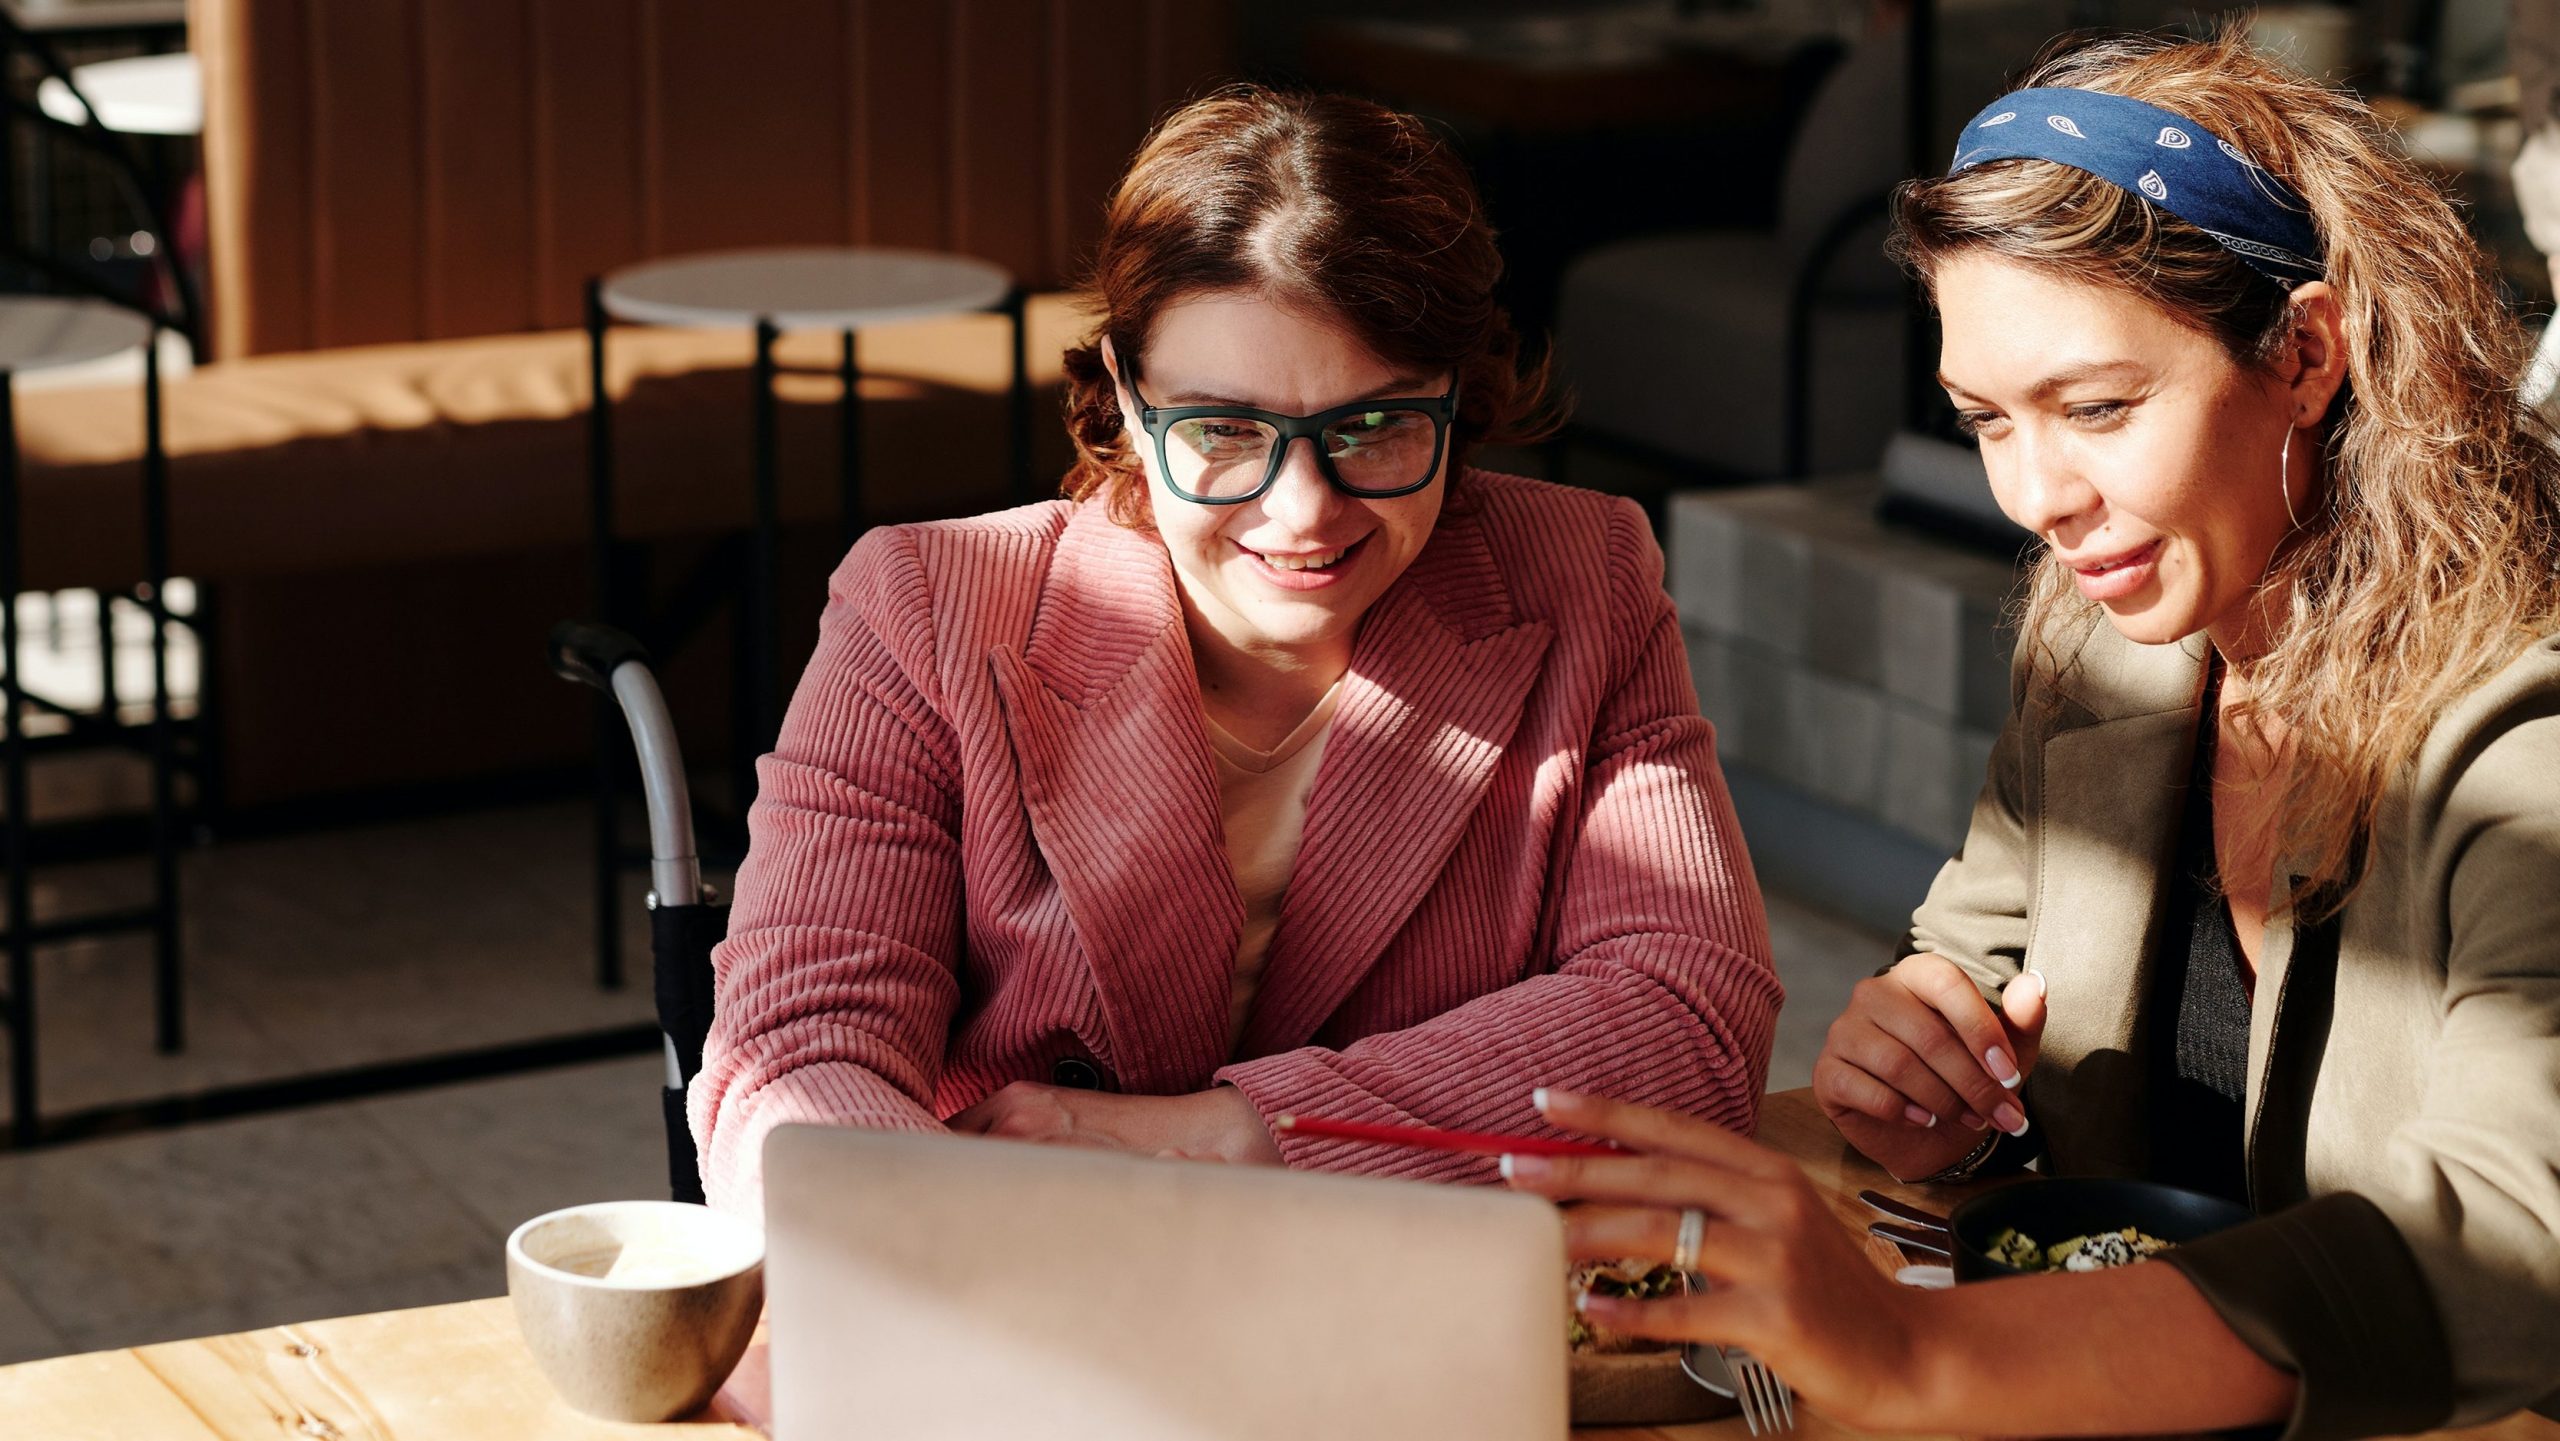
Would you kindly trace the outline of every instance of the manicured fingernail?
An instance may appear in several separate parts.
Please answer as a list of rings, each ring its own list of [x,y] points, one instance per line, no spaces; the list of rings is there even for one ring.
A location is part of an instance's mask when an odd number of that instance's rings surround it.
[[[1904,1113],[1910,1124],[1925,1128],[1934,1127],[1938,1119],[1935,1114],[1913,1104],[1907,1104]]]
[[[1531,1097],[1533,1108],[1542,1113],[1547,1110],[1549,1103],[1549,1091],[1542,1087],[1533,1090]]]
[[[1987,1050],[1984,1057],[1985,1065],[1990,1072],[2005,1088],[2014,1089],[2019,1085],[2021,1077],[2013,1061],[2004,1048],[1995,1046]]]
[[[2049,982],[2039,969],[2028,969],[2023,976],[2034,981],[2039,996],[2049,995]]]
[[[1968,1128],[1978,1131],[1985,1129],[1989,1123],[1981,1116],[1969,1110],[1964,1113],[1963,1121]]]
[[[1587,1290],[1579,1290],[1574,1295],[1573,1302],[1574,1310],[1578,1313],[1583,1313],[1588,1311],[1594,1299],[1591,1292]]]
[[[1507,1180],[1512,1178],[1514,1171],[1514,1157],[1509,1154],[1504,1154],[1499,1157],[1498,1164],[1498,1171],[1501,1177]]]
[[[1552,1166],[1545,1158],[1527,1155],[1506,1155],[1503,1159],[1503,1174],[1506,1179],[1532,1181],[1545,1178],[1550,1172]]]
[[[1995,1118],[2003,1131],[2012,1136],[2023,1135],[2027,1128],[2028,1122],[2023,1112],[2013,1105],[2004,1103],[1995,1110]]]

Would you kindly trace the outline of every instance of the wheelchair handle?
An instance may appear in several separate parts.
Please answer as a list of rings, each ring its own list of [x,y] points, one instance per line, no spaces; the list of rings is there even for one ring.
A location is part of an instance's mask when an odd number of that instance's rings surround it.
[[[623,663],[636,660],[645,667],[653,664],[646,650],[635,638],[618,629],[590,622],[563,621],[554,626],[548,638],[549,664],[559,678],[585,684],[611,695],[613,688],[611,677]]]
[[[652,672],[647,650],[625,632],[591,622],[563,621],[552,629],[548,646],[551,669],[562,678],[592,686],[618,701],[630,725],[641,772],[651,840],[652,905],[700,905],[704,896],[691,816],[689,792],[673,722]]]

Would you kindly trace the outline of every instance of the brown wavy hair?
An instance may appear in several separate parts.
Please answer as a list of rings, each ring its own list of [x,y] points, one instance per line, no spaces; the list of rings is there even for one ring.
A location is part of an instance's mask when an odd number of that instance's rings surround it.
[[[1397,371],[1454,371],[1460,390],[1446,473],[1457,478],[1473,444],[1531,442],[1553,431],[1545,363],[1522,369],[1518,336],[1493,295],[1503,263],[1472,181],[1454,153],[1418,119],[1354,97],[1237,85],[1189,104],[1158,124],[1114,193],[1084,288],[1101,317],[1093,337],[1065,353],[1066,422],[1078,456],[1061,489],[1079,502],[1101,496],[1122,525],[1145,527],[1144,473],[1128,438],[1099,343],[1107,337],[1125,365],[1137,365],[1161,311],[1186,296],[1220,290],[1251,290],[1335,322]]]
[[[2449,704],[2508,662],[2524,643],[2560,625],[2560,461],[2545,423],[2516,394],[2528,346],[2451,204],[2389,141],[2365,104],[2261,57],[2235,32],[2198,41],[2130,36],[2069,44],[2039,61],[2019,86],[2073,87],[2131,96],[2191,118],[2290,183],[2309,204],[2341,315],[2347,379],[2324,422],[2320,503],[2278,550],[2262,587],[2278,626],[2272,649],[2232,665],[2248,686],[2233,715],[2261,714],[2289,731],[2294,759],[2279,810],[2280,844],[2309,863],[2291,907],[2312,921],[2335,913],[2352,893],[2381,796]],[[2294,316],[2287,289],[2258,275],[2199,229],[2107,182],[2054,162],[2014,159],[1899,187],[1890,250],[1926,285],[1949,258],[1981,253],[2146,297],[2179,323],[2214,337],[2239,364],[2265,369],[2280,355]],[[2035,567],[2020,625],[2045,643],[2033,664],[2057,681],[2070,667],[2057,657],[2059,639],[2084,635],[2102,619],[2049,554]]]

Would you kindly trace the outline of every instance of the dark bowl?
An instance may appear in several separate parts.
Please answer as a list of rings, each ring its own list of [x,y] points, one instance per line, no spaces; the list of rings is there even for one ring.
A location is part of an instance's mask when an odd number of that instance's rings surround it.
[[[1990,1258],[1989,1242],[2003,1230],[2014,1228],[2045,1246],[2077,1236],[2132,1227],[2175,1244],[2191,1241],[2250,1219],[2248,1209],[2224,1199],[2152,1182],[2099,1178],[2056,1178],[2021,1182],[1976,1196],[1960,1204],[1948,1219],[1954,1240],[1953,1270],[1959,1282],[2028,1273]]]

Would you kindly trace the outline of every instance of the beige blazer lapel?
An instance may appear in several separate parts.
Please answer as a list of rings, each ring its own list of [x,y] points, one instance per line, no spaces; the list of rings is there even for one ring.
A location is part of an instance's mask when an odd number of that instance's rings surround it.
[[[1497,767],[1543,665],[1553,629],[1543,621],[1517,622],[1504,581],[1473,523],[1446,519],[1408,572],[1365,619],[1309,805],[1301,847],[1287,890],[1259,994],[1238,1051],[1248,1057],[1306,1045],[1362,980],[1439,877]]]
[[[2038,1102],[2072,1117],[2071,1141],[2055,1144],[2054,1167],[2062,1173],[2122,1174],[2144,1164],[2145,1039],[2140,1015],[2162,922],[2163,875],[2173,853],[2193,754],[2203,655],[2201,638],[2179,646],[2136,646],[2109,633],[2094,639],[2069,687],[2080,714],[2058,722],[2042,746],[2042,797],[2028,964],[2043,973],[2048,987],[2048,1022],[2035,1086]]]
[[[1084,506],[1063,531],[1026,647],[997,646],[988,657],[1035,838],[1083,945],[1113,1042],[1111,1061],[1131,1091],[1170,1092],[1202,1087],[1227,1055],[1231,975],[1243,909],[1226,855],[1215,778],[1199,706],[1197,682],[1168,557],[1154,538],[1112,524],[1100,506]]]

